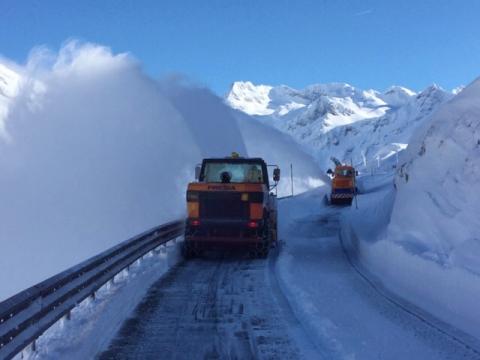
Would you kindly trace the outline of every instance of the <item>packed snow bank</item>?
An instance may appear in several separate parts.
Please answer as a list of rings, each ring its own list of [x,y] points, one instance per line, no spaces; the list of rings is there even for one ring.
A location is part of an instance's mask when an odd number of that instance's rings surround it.
[[[348,227],[344,228],[345,234],[359,261],[370,273],[375,274],[388,289],[436,317],[480,339],[480,314],[478,310],[478,299],[480,295],[480,242],[478,234],[480,223],[478,216],[480,209],[480,80],[477,80],[439,109],[415,135],[402,161],[402,165],[395,180],[397,191],[391,186],[359,196],[360,210],[350,210],[345,223],[352,227],[354,233],[348,234]]]
[[[399,246],[421,264],[424,276],[417,280],[423,280],[425,287],[415,286],[420,294],[425,294],[424,304],[453,323],[473,333],[480,339],[480,314],[478,310],[478,299],[480,295],[480,207],[480,78],[466,88],[438,111],[424,127],[416,135],[409,146],[397,182],[398,190],[387,235],[388,239]]]
[[[184,194],[187,182],[194,178],[194,168],[203,156],[226,156],[233,150],[245,155],[249,153],[232,111],[208,90],[167,82],[160,83],[147,77],[137,62],[127,54],[113,55],[107,47],[70,42],[57,54],[36,50],[22,70],[22,80],[16,96],[8,101],[8,111],[2,120],[7,136],[0,138],[0,217],[2,225],[0,231],[3,259],[0,265],[0,300],[75,264],[135,234],[160,223],[183,216],[185,211]],[[284,154],[289,152],[290,144],[280,142]],[[317,175],[304,172],[305,177]]]
[[[480,219],[478,215],[480,208],[480,79],[465,89],[456,97],[439,111],[412,141],[405,156],[404,164],[397,180],[398,194],[392,215],[392,221],[389,228],[389,237],[406,247],[412,245],[418,249],[418,255],[432,260],[443,266],[461,267],[480,275]]]

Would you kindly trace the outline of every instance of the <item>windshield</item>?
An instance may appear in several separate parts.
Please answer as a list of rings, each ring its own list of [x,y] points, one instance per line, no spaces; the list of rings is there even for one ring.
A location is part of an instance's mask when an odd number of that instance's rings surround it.
[[[231,183],[263,183],[263,173],[261,164],[243,163],[214,163],[210,162],[205,164],[203,181],[208,182]]]
[[[350,177],[354,176],[353,175],[353,170],[349,169],[339,169],[335,172],[337,176]]]

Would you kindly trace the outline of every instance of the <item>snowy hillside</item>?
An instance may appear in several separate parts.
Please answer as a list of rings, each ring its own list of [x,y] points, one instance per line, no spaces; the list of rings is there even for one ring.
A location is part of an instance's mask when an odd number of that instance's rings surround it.
[[[256,117],[261,121],[291,135],[314,156],[322,168],[326,169],[331,166],[330,157],[334,156],[344,161],[371,167],[380,164],[391,169],[392,162],[383,162],[406,147],[415,128],[444,102],[453,96],[434,85],[417,94],[410,90],[399,86],[392,87],[383,93],[373,90],[364,91],[347,84],[339,83],[313,85],[299,91],[285,86],[274,87],[262,85],[256,86],[249,82],[235,82],[226,97],[226,102],[234,108]]]

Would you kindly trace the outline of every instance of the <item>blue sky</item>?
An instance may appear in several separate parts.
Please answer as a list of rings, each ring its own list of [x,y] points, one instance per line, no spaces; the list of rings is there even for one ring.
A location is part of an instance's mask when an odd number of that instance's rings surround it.
[[[468,83],[480,75],[480,1],[410,0],[398,1],[284,0],[254,1],[202,0],[124,1],[102,0],[43,0],[0,0],[0,54],[21,63],[25,61],[31,48],[41,44],[57,50],[66,39],[75,38],[109,46],[116,52],[130,52],[143,63],[146,72],[157,78],[171,72],[186,74],[198,82],[207,85],[219,94],[224,94],[234,80],[250,80],[256,83],[285,84],[300,88],[312,83],[337,81],[350,83],[361,88],[374,88],[382,90],[393,84],[403,85],[419,91],[434,82],[447,89]]]

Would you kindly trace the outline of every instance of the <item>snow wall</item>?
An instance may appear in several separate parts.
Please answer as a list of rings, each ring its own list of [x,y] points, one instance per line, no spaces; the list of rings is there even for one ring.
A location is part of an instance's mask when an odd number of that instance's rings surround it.
[[[345,234],[360,262],[390,290],[438,318],[480,339],[480,313],[477,308],[480,295],[480,191],[480,79],[477,79],[454,98],[445,104],[415,133],[409,146],[400,161],[402,165],[395,179],[396,191],[387,180],[384,187],[373,193],[359,196],[360,210],[352,209],[347,216],[355,234]],[[378,180],[365,178],[378,188]]]
[[[0,122],[5,129],[0,136],[0,245],[3,256],[0,265],[0,301],[13,294],[155,225],[184,216],[185,207],[184,196],[187,182],[193,179],[195,166],[204,156],[225,156],[234,151],[244,154],[258,155],[244,143],[241,129],[233,114],[220,99],[209,91],[176,81],[155,81],[143,73],[140,64],[128,54],[113,54],[107,47],[69,42],[57,54],[44,49],[34,50],[21,72],[22,77],[16,96],[8,101],[8,108]],[[297,162],[303,163],[297,174],[299,178],[316,178],[319,174],[318,169],[308,156],[300,156],[295,147],[276,132],[262,127],[262,132],[248,136],[267,137],[279,148],[261,152],[268,162],[272,153],[274,161],[294,151]],[[256,143],[251,137],[249,143]]]

